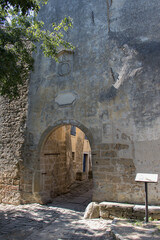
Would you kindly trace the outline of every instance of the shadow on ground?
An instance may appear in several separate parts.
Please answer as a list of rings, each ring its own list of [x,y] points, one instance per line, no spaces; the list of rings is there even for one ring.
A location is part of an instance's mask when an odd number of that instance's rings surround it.
[[[0,239],[3,240],[52,240],[73,239],[77,240],[81,239],[85,240],[90,239],[109,239],[106,233],[106,229],[108,225],[108,221],[104,220],[97,219],[91,220],[84,220],[83,217],[84,211],[86,207],[91,200],[92,190],[92,181],[87,182],[77,182],[71,186],[71,191],[68,193],[58,197],[54,199],[53,203],[47,205],[33,204],[21,205],[17,206],[0,204]]]

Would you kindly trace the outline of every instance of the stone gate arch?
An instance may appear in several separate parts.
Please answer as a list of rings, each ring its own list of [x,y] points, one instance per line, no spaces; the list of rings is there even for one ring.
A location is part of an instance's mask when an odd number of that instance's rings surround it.
[[[77,127],[86,134],[86,135],[89,140],[91,147],[95,146],[94,145],[94,141],[93,134],[92,134],[90,129],[80,122],[76,120],[58,120],[60,121],[56,121],[52,126],[47,127],[45,131],[42,133],[38,146],[38,151],[40,155],[40,151],[42,146],[44,142],[53,130],[55,130],[60,127],[64,125],[72,125]]]
[[[93,146],[93,138],[91,132],[82,124],[76,121],[71,120],[69,121],[59,121],[52,126],[47,128],[42,135],[40,140],[38,149],[39,151],[38,156],[39,154],[39,163],[34,173],[33,180],[33,185],[32,190],[35,200],[41,203],[46,203],[50,201],[55,197],[68,191],[69,186],[75,181],[76,177],[75,163],[73,162],[72,149],[71,151],[72,145],[70,135],[70,127],[74,126],[82,132],[87,138],[89,145]],[[88,158],[90,158],[87,162],[87,177],[88,179],[89,165],[90,160],[91,162],[91,153],[89,153]],[[83,175],[82,178],[85,179],[85,174],[81,173]],[[82,141],[86,142],[85,137]]]

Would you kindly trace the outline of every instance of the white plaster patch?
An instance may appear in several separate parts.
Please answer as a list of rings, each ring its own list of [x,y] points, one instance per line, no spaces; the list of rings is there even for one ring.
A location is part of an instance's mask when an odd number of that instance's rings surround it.
[[[59,104],[58,105],[62,106],[63,105],[68,105],[73,103],[76,99],[76,95],[73,93],[63,93],[59,94],[55,99],[55,102]]]
[[[140,39],[140,41],[145,42],[149,40],[149,38],[147,37],[142,36],[138,39]]]

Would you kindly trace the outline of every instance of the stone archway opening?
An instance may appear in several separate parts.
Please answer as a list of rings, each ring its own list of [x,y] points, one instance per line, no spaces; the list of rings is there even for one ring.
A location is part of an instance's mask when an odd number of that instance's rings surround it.
[[[69,192],[75,187],[84,185],[85,191],[87,185],[92,186],[92,161],[91,148],[90,143],[87,137],[83,131],[77,127],[72,125],[63,125],[52,130],[42,145],[40,153],[40,188],[40,195],[43,203],[51,202],[54,198],[58,196]]]

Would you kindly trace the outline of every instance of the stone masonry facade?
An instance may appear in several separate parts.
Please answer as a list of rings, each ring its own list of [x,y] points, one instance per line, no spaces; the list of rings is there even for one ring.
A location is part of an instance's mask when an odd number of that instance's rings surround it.
[[[26,82],[23,87],[20,91],[20,97],[16,100],[9,100],[2,97],[0,99],[0,109],[1,113],[0,118],[0,203],[21,204],[20,182],[20,178],[21,170],[24,167],[20,164],[23,162],[24,154],[23,156],[24,150],[24,146],[26,130],[26,118],[28,106],[28,99],[27,95],[28,91]]]
[[[49,29],[52,22],[58,22],[67,15],[73,19],[74,26],[64,37],[76,47],[74,51],[60,49],[59,56],[59,62],[44,57],[39,48],[35,56],[35,70],[30,77],[28,100],[26,96],[20,101],[13,105],[13,109],[2,99],[1,109],[2,115],[0,124],[1,128],[1,176],[1,201],[5,203],[21,203],[36,202],[38,198],[43,202],[40,192],[34,193],[34,185],[36,177],[39,173],[39,164],[43,146],[47,138],[57,127],[65,125],[72,125],[81,129],[86,135],[90,143],[92,152],[93,180],[93,202],[114,201],[132,203],[144,203],[144,185],[134,181],[136,173],[160,173],[160,158],[159,154],[160,148],[160,70],[159,66],[160,58],[159,52],[160,40],[159,24],[160,20],[160,4],[159,0],[152,1],[148,0],[131,1],[125,0],[90,0],[86,1],[76,0],[49,0],[47,5],[41,9],[39,16],[45,23],[45,28]],[[149,203],[158,205],[160,197],[160,183],[149,185]]]

